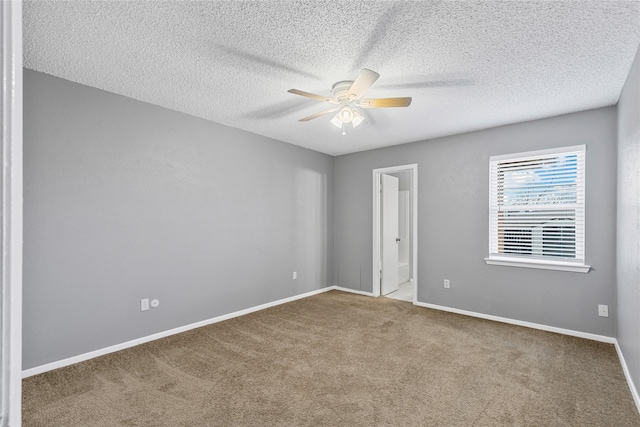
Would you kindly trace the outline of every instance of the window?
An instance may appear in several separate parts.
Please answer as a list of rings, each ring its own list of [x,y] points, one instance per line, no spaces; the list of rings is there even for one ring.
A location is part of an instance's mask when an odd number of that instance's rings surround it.
[[[489,246],[489,257],[484,260],[489,264],[586,272],[591,268],[584,263],[585,223],[585,145],[507,155],[490,157]]]

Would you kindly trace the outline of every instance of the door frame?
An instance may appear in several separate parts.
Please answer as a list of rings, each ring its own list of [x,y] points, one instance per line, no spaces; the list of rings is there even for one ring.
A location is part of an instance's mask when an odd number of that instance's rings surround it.
[[[1,315],[0,363],[1,367],[0,418],[0,426],[21,426],[22,333],[22,250],[23,204],[23,124],[22,11],[22,1],[2,1],[0,7],[0,19],[2,23],[1,49],[2,79],[0,90],[2,101],[2,115],[0,141],[2,172],[0,191],[1,206],[0,245],[2,260],[0,271]]]
[[[418,233],[417,219],[418,193],[418,164],[409,164],[404,165],[373,169],[373,183],[372,187],[373,191],[373,228],[372,232],[373,238],[372,269],[372,292],[374,297],[380,296],[381,290],[380,276],[381,260],[381,217],[380,213],[381,205],[381,196],[380,175],[408,171],[410,172],[410,192],[409,196],[411,205],[410,207],[411,215],[411,247],[412,251],[411,260],[411,274],[413,282],[414,295],[413,296],[413,303],[417,304],[418,271],[417,267],[418,251],[417,239]]]

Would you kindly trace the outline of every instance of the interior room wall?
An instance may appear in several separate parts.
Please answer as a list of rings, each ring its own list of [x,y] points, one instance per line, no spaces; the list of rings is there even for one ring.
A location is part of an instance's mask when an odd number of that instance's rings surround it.
[[[342,287],[372,292],[372,169],[418,163],[418,301],[475,312],[611,337],[615,336],[616,296],[615,272],[616,192],[616,107],[610,107],[420,142],[350,154],[336,157],[334,166],[335,240],[335,283]],[[487,265],[484,260],[488,253],[489,156],[574,145],[586,144],[586,261],[593,267],[589,274]],[[598,316],[597,304],[607,304],[610,310],[608,318]],[[451,289],[443,288],[443,279],[451,280]]]
[[[400,171],[402,172],[391,173],[387,174],[396,177],[399,179],[399,185],[398,183],[399,191],[408,191],[410,190],[411,180],[411,172],[409,171]]]
[[[26,69],[24,75],[24,370],[33,367],[207,319],[333,285],[333,157]],[[159,299],[161,306],[141,313],[140,299]]]
[[[618,190],[617,213],[617,294],[618,306],[617,339],[635,387],[640,386],[640,49],[636,56],[624,87],[618,105]]]

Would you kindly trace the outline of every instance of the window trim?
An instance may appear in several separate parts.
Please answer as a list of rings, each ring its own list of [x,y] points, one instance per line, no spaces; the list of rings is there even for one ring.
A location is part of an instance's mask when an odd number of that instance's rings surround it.
[[[554,270],[563,271],[584,273],[588,273],[590,269],[590,265],[588,265],[576,262],[556,261],[535,259],[528,258],[516,259],[509,257],[494,256],[485,258],[486,264],[491,265],[518,267],[540,269]]]
[[[489,256],[484,258],[486,264],[491,265],[553,270],[584,273],[588,273],[591,267],[585,263],[585,260],[560,260],[548,259],[518,255],[514,256],[499,254],[492,254],[491,240],[492,242],[491,210],[492,190],[491,186],[492,174],[492,163],[507,160],[517,159],[529,157],[542,156],[583,151],[585,156],[583,168],[586,179],[586,145],[574,145],[576,146],[559,147],[550,149],[500,155],[490,157],[489,164]],[[583,224],[583,238],[586,233],[586,228]],[[584,253],[584,242],[582,249]],[[582,189],[585,193],[587,189]],[[586,209],[586,202],[584,206]]]

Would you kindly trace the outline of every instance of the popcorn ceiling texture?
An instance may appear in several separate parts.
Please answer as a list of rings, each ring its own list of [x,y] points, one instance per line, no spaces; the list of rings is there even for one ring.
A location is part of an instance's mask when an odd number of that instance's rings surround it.
[[[334,155],[411,142],[616,104],[640,41],[640,1],[583,1],[465,1],[377,2],[321,1],[203,2],[28,1],[24,3],[24,67],[318,151]],[[327,104],[286,93],[291,87],[330,96],[333,82],[353,79],[364,66],[382,74],[365,97],[413,96],[410,108],[365,110],[368,126],[352,130],[344,137],[329,121],[331,114],[302,124],[296,120],[327,108]]]

